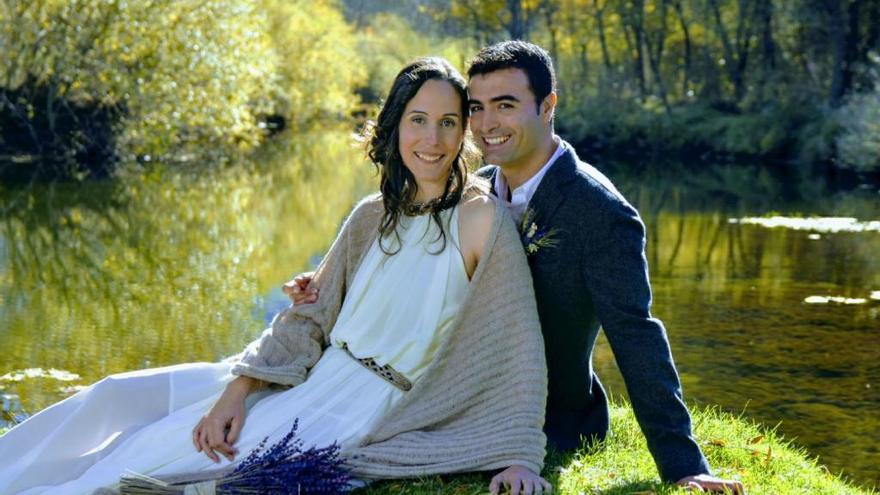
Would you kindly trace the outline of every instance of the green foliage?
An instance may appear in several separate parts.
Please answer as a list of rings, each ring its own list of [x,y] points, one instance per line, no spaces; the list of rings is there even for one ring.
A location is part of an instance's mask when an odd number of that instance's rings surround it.
[[[880,172],[880,85],[872,92],[853,96],[847,104],[840,110],[839,117],[843,127],[843,131],[836,142],[842,162],[848,166],[863,172]]]
[[[791,445],[772,430],[714,409],[694,409],[693,413],[695,433],[717,475],[742,480],[749,493],[781,495],[867,495],[875,492],[856,487],[835,476],[800,449]],[[601,446],[580,450],[572,455],[562,456],[557,454],[549,456],[543,474],[554,486],[554,492],[563,495],[591,494],[614,495],[652,494],[661,495],[690,493],[685,490],[658,482],[656,468],[646,446],[644,438],[628,404],[612,407],[612,436]],[[431,477],[413,481],[409,480],[382,482],[356,493],[364,495],[484,494],[491,475],[470,474],[461,476]]]

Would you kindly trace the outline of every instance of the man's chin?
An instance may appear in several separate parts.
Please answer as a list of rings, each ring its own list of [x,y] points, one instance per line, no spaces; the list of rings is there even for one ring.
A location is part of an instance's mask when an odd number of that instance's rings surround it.
[[[489,153],[483,152],[483,159],[486,164],[492,165],[503,166],[504,163],[506,163],[505,157],[503,155],[496,153]]]

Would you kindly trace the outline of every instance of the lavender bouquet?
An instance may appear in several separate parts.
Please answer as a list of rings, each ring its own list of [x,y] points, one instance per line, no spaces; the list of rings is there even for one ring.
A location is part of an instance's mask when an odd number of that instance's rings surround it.
[[[239,464],[232,470],[217,471],[207,477],[195,475],[186,481],[165,481],[135,473],[127,473],[121,477],[120,493],[124,495],[187,495],[191,494],[242,495],[272,494],[293,495],[345,493],[349,491],[351,478],[339,457],[339,446],[335,443],[322,448],[312,447],[303,451],[303,441],[295,437],[298,424],[296,419],[290,432],[266,450],[267,437]]]

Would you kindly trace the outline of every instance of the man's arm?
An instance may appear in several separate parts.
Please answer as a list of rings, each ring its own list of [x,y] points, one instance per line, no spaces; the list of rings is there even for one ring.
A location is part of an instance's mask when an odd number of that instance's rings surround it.
[[[645,254],[645,230],[636,210],[621,200],[615,199],[594,214],[598,224],[595,233],[598,242],[585,243],[582,264],[584,281],[592,297],[600,321],[625,382],[634,411],[661,476],[665,481],[676,482],[687,476],[710,473],[709,466],[692,435],[690,416],[683,401],[680,383],[663,324],[650,315],[651,296]]]

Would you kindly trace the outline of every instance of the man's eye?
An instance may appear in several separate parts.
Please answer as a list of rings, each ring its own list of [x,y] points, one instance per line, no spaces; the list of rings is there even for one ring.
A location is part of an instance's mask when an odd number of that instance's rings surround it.
[[[472,105],[469,110],[472,114],[478,111],[482,110],[482,107],[478,105]]]
[[[499,105],[499,109],[509,109],[514,108],[512,104],[508,103],[502,103],[500,104]]]

